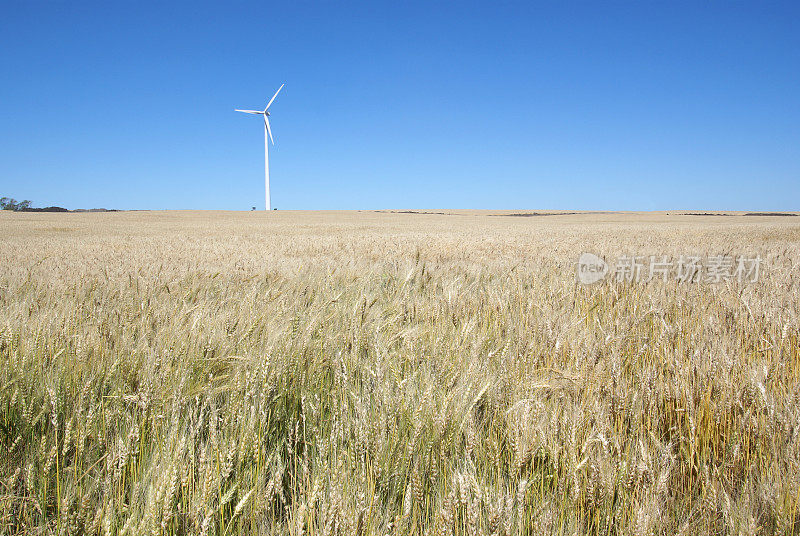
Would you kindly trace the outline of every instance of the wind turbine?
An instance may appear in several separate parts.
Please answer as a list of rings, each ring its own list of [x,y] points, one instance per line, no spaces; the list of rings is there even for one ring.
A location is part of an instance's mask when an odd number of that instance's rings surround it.
[[[236,110],[234,111],[263,116],[265,134],[265,205],[267,211],[271,210],[270,194],[269,171],[268,148],[270,140],[274,146],[274,142],[268,118],[271,114],[267,111],[285,84],[282,84],[270,100],[263,111],[253,110]]]

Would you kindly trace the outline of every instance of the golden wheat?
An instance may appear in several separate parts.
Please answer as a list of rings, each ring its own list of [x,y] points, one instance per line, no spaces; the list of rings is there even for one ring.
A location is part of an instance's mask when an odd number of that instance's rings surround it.
[[[188,213],[0,214],[0,533],[6,534],[376,534],[462,535],[485,534],[791,534],[800,532],[800,336],[798,331],[800,223],[791,218],[682,216],[661,214],[591,214],[514,217],[472,212],[445,214],[335,213]],[[603,282],[587,287],[576,282],[574,263],[584,250],[607,256],[758,255],[765,260],[760,280],[752,283]]]

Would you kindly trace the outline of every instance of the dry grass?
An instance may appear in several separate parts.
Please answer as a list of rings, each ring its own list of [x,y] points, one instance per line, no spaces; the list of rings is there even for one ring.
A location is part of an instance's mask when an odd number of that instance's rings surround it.
[[[0,214],[0,533],[127,534],[418,534],[422,535],[525,534],[792,534],[800,531],[800,354],[798,340],[800,218],[593,214],[520,218],[464,212],[452,214],[238,213]],[[589,287],[576,284],[573,264],[583,250],[605,255],[760,254],[767,269],[754,284],[603,283]]]

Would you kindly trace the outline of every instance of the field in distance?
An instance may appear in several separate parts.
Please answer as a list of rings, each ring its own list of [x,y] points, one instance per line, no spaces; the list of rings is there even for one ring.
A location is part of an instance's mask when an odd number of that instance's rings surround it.
[[[346,212],[226,212],[0,213],[0,533],[129,534],[448,534],[791,534],[800,531],[800,295],[800,216],[707,211],[643,213],[403,210]],[[609,272],[602,281],[587,286],[576,279],[576,263],[583,252],[605,259]],[[697,277],[679,278],[694,257]]]

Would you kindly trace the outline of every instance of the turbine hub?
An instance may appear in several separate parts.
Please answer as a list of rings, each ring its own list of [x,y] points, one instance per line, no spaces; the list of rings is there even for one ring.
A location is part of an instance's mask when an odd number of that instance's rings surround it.
[[[270,116],[270,113],[266,111],[263,113],[267,116]]]

